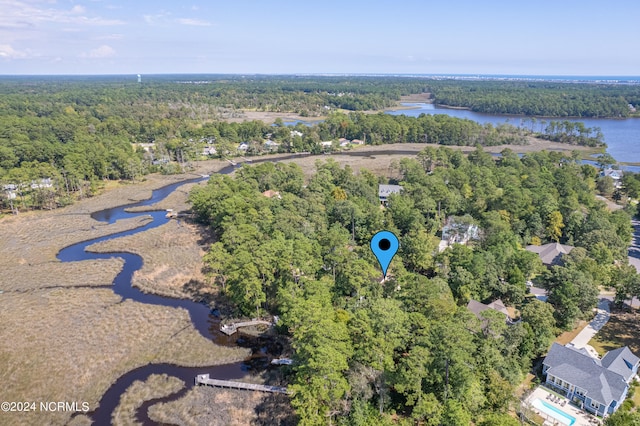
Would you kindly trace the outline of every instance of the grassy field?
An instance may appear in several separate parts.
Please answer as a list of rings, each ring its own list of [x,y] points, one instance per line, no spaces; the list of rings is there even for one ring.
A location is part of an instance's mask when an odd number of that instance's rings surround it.
[[[246,425],[295,425],[295,419],[292,414],[293,410],[289,404],[287,396],[282,395],[199,386],[192,389],[181,399],[167,403],[153,405],[149,410],[149,417],[156,422],[183,425],[235,426]]]
[[[105,207],[124,204],[148,197],[151,190],[188,176],[153,176],[140,185],[121,185],[102,195],[56,211],[21,214],[0,221],[0,266],[4,272],[0,287],[0,322],[3,326],[0,330],[0,378],[3,384],[1,393],[3,401],[87,401],[93,409],[104,392],[118,377],[134,368],[153,362],[168,362],[187,366],[213,365],[240,360],[249,355],[247,350],[220,347],[205,339],[193,328],[188,313],[181,309],[151,306],[123,300],[109,289],[92,287],[109,285],[123,264],[120,260],[59,263],[54,256],[65,245],[136,227],[144,223],[145,219],[124,220],[111,225],[102,225],[92,220],[88,213]],[[72,413],[43,413],[3,413],[0,424],[67,424]],[[86,417],[78,416],[73,424],[86,424]]]
[[[135,381],[120,398],[120,403],[112,415],[112,425],[141,425],[142,423],[136,421],[136,411],[145,401],[170,395],[178,391],[184,387],[185,383],[181,380],[177,378],[165,375],[151,375],[145,382]]]
[[[171,220],[165,225],[134,235],[99,243],[89,247],[90,251],[105,252],[120,251],[124,250],[141,255],[144,261],[143,268],[135,272],[133,279],[133,285],[139,287],[144,291],[173,297],[184,298],[191,296],[190,290],[194,286],[205,292],[207,287],[202,284],[205,279],[201,271],[202,267],[202,258],[204,254],[199,227],[177,220]]]
[[[3,384],[3,400],[66,401],[88,401],[93,409],[101,396],[116,378],[134,368],[153,362],[169,362],[181,365],[211,365],[240,360],[248,354],[245,350],[219,347],[204,338],[192,327],[188,313],[181,309],[144,305],[130,301],[123,301],[107,289],[57,289],[15,294],[3,294],[0,312],[0,322],[4,325],[0,331],[0,340],[5,344],[0,356],[0,379]],[[12,418],[10,423],[35,424],[43,419],[20,415]],[[68,419],[64,412],[47,418],[46,423],[59,424]]]

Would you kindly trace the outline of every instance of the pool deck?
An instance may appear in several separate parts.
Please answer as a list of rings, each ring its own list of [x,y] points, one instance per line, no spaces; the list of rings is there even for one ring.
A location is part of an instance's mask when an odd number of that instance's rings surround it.
[[[602,420],[595,417],[570,404],[569,400],[564,397],[560,397],[560,403],[557,403],[552,400],[546,398],[550,395],[556,395],[539,385],[526,400],[526,404],[530,404],[534,399],[539,399],[547,403],[568,414],[576,419],[574,426],[593,426],[602,424]],[[530,408],[542,415],[545,418],[549,418],[545,425],[563,424],[555,420],[549,417],[533,407]],[[563,407],[562,402],[566,402]]]

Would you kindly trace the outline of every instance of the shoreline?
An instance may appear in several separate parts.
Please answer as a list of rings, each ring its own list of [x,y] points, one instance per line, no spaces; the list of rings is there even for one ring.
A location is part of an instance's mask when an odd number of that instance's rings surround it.
[[[406,103],[429,103],[442,109],[459,110],[464,110],[473,112],[479,114],[493,115],[508,118],[510,117],[525,118],[548,119],[553,121],[574,120],[618,120],[622,121],[630,119],[640,118],[640,115],[631,115],[627,117],[592,116],[556,116],[534,115],[503,113],[492,113],[481,111],[474,111],[471,107],[447,105],[438,103],[432,100],[431,102],[403,102]],[[417,107],[412,108],[416,109]]]

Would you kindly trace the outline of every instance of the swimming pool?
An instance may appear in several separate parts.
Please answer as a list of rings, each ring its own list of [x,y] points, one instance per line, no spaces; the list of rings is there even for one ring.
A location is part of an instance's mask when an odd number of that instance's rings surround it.
[[[532,406],[538,410],[550,416],[564,424],[569,426],[574,424],[576,420],[574,417],[540,399],[536,399],[532,401]]]

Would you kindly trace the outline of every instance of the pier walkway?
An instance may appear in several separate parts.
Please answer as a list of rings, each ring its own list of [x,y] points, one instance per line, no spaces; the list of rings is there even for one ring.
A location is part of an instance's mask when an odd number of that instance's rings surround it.
[[[205,385],[217,387],[239,389],[265,392],[287,394],[287,388],[285,387],[273,386],[256,384],[232,381],[215,379],[211,379],[209,374],[201,374],[195,377],[195,385]]]
[[[240,322],[227,325],[221,325],[220,331],[227,335],[231,335],[236,333],[238,328],[251,326],[256,325],[265,325],[270,326],[274,325],[271,322],[267,321],[254,319],[254,320],[244,322]]]

